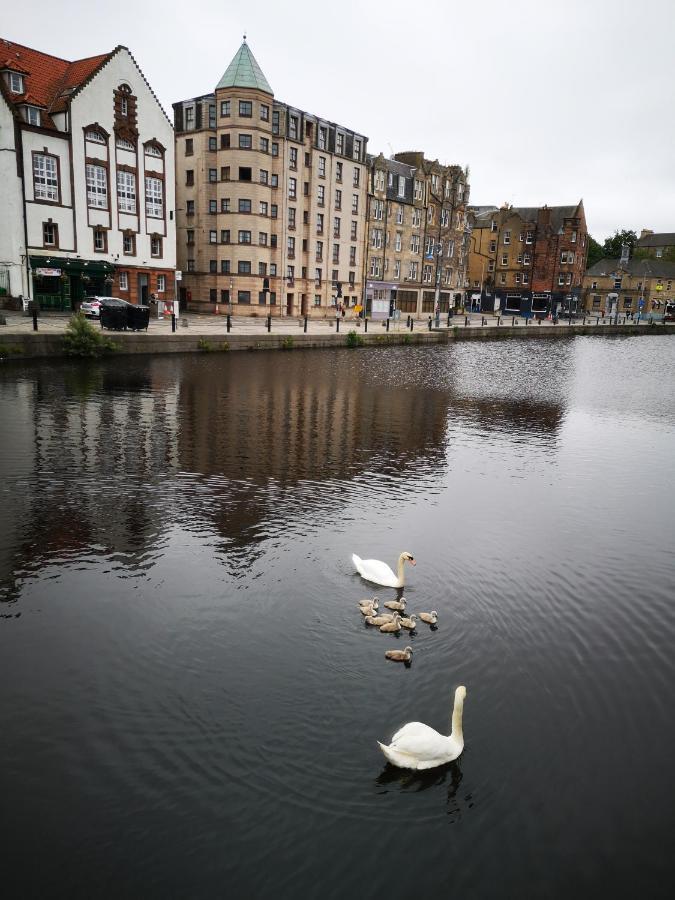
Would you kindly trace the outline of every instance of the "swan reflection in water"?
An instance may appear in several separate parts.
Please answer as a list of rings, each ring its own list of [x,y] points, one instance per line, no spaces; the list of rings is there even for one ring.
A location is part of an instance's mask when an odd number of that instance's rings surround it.
[[[463,777],[460,759],[435,769],[419,771],[404,770],[387,763],[375,780],[375,784],[380,789],[378,793],[387,795],[397,784],[402,792],[421,792],[447,784],[447,815],[454,819],[459,817],[464,809],[472,809],[475,803],[474,796],[470,792],[464,796],[457,796]]]

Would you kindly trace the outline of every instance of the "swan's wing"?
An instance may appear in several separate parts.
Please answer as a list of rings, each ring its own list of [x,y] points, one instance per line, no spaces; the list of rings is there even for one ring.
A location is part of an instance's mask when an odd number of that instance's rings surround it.
[[[413,756],[419,760],[432,760],[441,758],[448,753],[448,738],[423,723],[413,722],[403,726],[392,738],[390,746],[392,750]]]
[[[389,566],[385,563],[381,561],[372,559],[366,560],[361,560],[357,557],[359,564],[355,564],[358,572],[366,579],[385,586],[396,586],[398,582],[398,578]]]

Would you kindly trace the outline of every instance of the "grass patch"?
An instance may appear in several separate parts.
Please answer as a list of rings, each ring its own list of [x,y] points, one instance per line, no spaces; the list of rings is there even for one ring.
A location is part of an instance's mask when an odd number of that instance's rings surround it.
[[[412,340],[410,334],[404,334],[403,337],[402,343],[408,345],[412,343]]]
[[[214,348],[210,341],[206,340],[208,339],[201,338],[198,342],[197,346],[199,351],[206,352],[213,352]]]
[[[287,336],[282,340],[281,345],[282,350],[286,350],[286,351],[294,349],[294,341],[292,336]]]
[[[24,352],[24,348],[20,346],[16,345],[12,345],[0,344],[0,357],[3,357],[22,354]]]
[[[66,356],[85,358],[96,358],[119,349],[118,345],[109,338],[104,335],[90,323],[86,319],[81,313],[77,313],[69,320],[63,342]]]

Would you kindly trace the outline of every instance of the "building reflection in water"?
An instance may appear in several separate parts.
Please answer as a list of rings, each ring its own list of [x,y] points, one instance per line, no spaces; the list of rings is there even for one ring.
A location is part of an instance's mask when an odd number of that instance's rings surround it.
[[[524,400],[515,396],[489,397],[482,382],[468,378],[451,354],[407,349],[396,351],[222,354],[200,357],[127,358],[96,364],[36,365],[4,370],[0,382],[0,405],[4,433],[0,447],[5,513],[0,524],[0,580],[6,601],[16,598],[21,581],[48,564],[76,556],[109,557],[118,568],[141,574],[153,564],[171,528],[216,534],[216,550],[233,557],[233,571],[245,558],[255,558],[268,534],[301,521],[325,522],[353,498],[375,502],[384,497],[402,502],[422,490],[432,490],[452,457],[453,428],[496,429],[507,437],[535,431],[553,441],[563,418],[563,396]]]

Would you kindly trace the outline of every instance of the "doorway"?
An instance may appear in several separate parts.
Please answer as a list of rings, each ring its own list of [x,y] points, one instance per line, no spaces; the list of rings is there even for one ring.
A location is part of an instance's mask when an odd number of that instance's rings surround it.
[[[140,305],[147,306],[149,298],[148,274],[138,273],[138,301]]]
[[[293,293],[288,293],[286,298],[287,302],[287,316],[293,316],[294,295]]]

